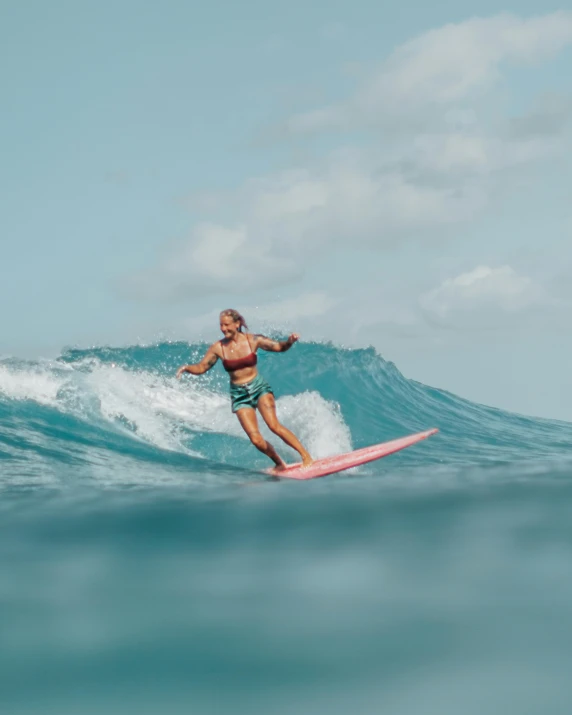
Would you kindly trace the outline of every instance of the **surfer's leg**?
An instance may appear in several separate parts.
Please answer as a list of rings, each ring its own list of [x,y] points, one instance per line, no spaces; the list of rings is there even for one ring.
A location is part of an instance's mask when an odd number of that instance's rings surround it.
[[[240,423],[254,446],[260,451],[269,457],[275,463],[277,467],[286,467],[285,463],[277,453],[273,446],[264,439],[259,430],[255,408],[240,408],[236,413]]]
[[[297,451],[301,455],[303,466],[309,466],[313,461],[312,457],[303,446],[295,435],[278,421],[276,413],[275,399],[273,393],[266,393],[259,398],[257,406],[264,420],[271,431],[281,438],[284,442]]]

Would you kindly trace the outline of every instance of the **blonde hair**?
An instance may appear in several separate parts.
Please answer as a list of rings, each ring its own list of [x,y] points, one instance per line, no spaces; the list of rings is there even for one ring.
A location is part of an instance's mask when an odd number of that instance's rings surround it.
[[[241,333],[243,328],[248,330],[248,327],[243,316],[237,311],[233,309],[227,309],[220,312],[220,317],[227,316],[231,317],[234,321],[240,324],[239,330]]]

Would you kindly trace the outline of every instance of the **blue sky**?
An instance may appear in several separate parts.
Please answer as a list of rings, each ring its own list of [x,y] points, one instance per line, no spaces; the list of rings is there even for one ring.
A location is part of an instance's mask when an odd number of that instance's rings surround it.
[[[534,2],[499,4],[490,2],[407,2],[394,7],[368,2],[207,4],[124,2],[23,2],[4,11],[0,34],[2,108],[2,251],[0,295],[5,307],[0,351],[5,354],[43,355],[57,353],[63,345],[122,344],[163,336],[216,339],[218,309],[232,305],[244,311],[255,329],[272,326],[345,345],[373,345],[408,376],[480,401],[523,412],[572,419],[572,378],[569,374],[572,238],[570,149],[572,105],[572,12]]]

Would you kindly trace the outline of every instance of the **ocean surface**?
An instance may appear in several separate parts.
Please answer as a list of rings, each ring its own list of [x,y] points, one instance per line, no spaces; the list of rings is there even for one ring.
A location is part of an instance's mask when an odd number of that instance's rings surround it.
[[[307,482],[269,481],[261,471],[271,463],[251,446],[230,410],[227,377],[219,364],[205,376],[175,380],[176,367],[199,358],[206,345],[167,344],[65,351],[57,360],[0,359],[0,712],[13,715],[273,713],[279,715],[370,713],[392,715],[571,715],[572,707],[572,424],[516,415],[482,406],[408,379],[372,349],[350,350],[327,344],[298,343],[288,354],[261,354],[260,372],[275,388],[279,418],[298,435],[315,457],[328,456],[438,426],[439,434],[407,450],[349,472]],[[288,462],[297,456],[263,429]]]

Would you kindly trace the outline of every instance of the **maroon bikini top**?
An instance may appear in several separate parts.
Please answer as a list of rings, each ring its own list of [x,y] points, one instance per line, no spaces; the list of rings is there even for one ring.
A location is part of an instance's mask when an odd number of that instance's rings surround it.
[[[222,361],[224,369],[228,372],[232,372],[239,369],[256,366],[257,362],[257,355],[253,352],[244,357],[235,359],[224,359],[224,348],[221,340],[221,348],[223,356],[223,360]],[[250,347],[250,342],[247,336],[247,340]]]

